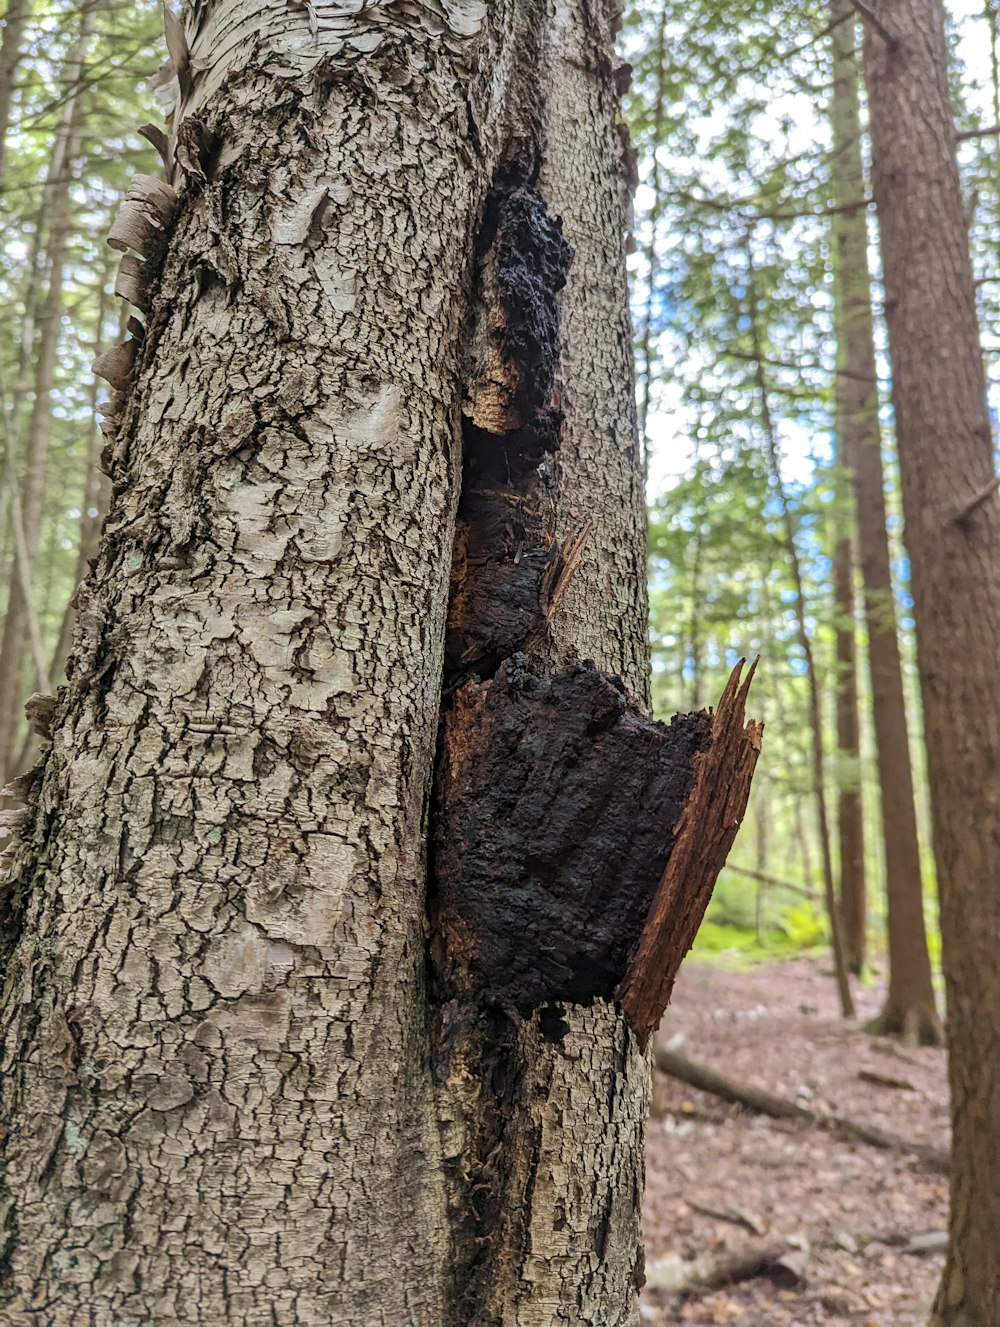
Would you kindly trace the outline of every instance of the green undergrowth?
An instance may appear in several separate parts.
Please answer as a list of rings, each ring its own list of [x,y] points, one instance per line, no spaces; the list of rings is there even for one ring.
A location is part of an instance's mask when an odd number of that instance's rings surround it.
[[[805,953],[821,952],[823,945],[801,945],[781,930],[768,930],[761,939],[754,929],[706,919],[699,931],[690,955],[695,961],[731,968],[746,968],[797,957]]]

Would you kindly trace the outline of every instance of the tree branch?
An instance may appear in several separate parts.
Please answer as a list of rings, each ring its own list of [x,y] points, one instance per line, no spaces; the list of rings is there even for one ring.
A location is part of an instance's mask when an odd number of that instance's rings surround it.
[[[904,1138],[841,1116],[822,1116],[796,1103],[751,1085],[737,1083],[707,1066],[690,1060],[679,1052],[658,1045],[655,1049],[655,1065],[658,1070],[695,1088],[770,1118],[793,1121],[808,1125],[828,1128],[844,1141],[861,1143],[881,1149],[898,1152],[909,1152],[919,1157],[929,1168],[947,1173],[950,1167],[950,1159],[947,1153],[928,1144],[913,1142]]]
[[[893,49],[897,48],[899,44],[899,39],[890,33],[866,0],[849,0],[863,21],[879,34],[889,47]]]
[[[973,497],[953,518],[953,522],[960,523],[964,521],[985,502],[994,493],[1000,488],[1000,476],[996,476],[986,485],[977,492]]]
[[[996,124],[991,126],[969,130],[961,131],[956,134],[956,140],[960,142],[993,136],[1000,136],[1000,124]]]

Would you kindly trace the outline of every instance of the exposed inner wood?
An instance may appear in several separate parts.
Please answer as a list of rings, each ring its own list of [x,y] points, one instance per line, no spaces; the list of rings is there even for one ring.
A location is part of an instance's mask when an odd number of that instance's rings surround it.
[[[711,720],[709,740],[704,751],[695,757],[696,772],[695,783],[676,834],[676,841],[617,996],[640,1045],[644,1047],[667,1006],[679,967],[695,938],[715,884],[745,812],[752,777],[761,746],[763,725],[753,720],[745,722],[746,700],[755,664],[741,681],[742,665],[736,665]]]

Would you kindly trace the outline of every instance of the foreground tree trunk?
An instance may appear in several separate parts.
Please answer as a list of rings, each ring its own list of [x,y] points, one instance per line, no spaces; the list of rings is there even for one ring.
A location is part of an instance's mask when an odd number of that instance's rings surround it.
[[[941,1044],[942,1032],[934,995],[923,913],[922,879],[911,762],[886,518],[868,247],[854,10],[850,0],[835,0],[832,6],[834,63],[832,183],[836,210],[834,221],[838,368],[836,393],[838,440],[853,480],[862,576],[886,869],[889,981],[885,1004],[874,1026],[877,1030],[927,1044]]]
[[[874,188],[880,223],[907,548],[911,561],[946,976],[953,1139],[949,1251],[932,1321],[944,1327],[994,1327],[1000,1319],[1000,1096],[996,1068],[1000,1054],[1000,985],[995,954],[1000,927],[1000,711],[995,674],[1000,651],[1000,519],[971,268],[949,97],[943,10],[937,0],[898,0],[877,10],[886,32],[866,32],[865,61],[870,100]]]
[[[76,641],[41,767],[18,782],[28,806],[11,866],[0,1107],[6,1241],[0,1287],[6,1322],[161,1324],[623,1324],[635,1320],[647,1067],[642,1051],[742,815],[759,739],[734,678],[716,712],[654,726],[624,694],[646,699],[645,604],[641,469],[631,393],[614,68],[605,9],[565,0],[546,10],[469,0],[349,13],[219,0],[168,24],[177,105],[164,152],[170,185],[138,176],[111,235],[124,254],[118,286],[148,317],[97,364],[112,385],[106,458],[115,491],[95,570],[78,595]]]

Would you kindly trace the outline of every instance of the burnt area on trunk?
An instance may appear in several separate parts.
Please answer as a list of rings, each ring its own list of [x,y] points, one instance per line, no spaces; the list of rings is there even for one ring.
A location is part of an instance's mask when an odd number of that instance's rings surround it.
[[[472,674],[491,675],[503,659],[520,650],[533,648],[545,638],[549,609],[548,586],[557,582],[560,551],[553,534],[554,514],[548,458],[556,450],[561,415],[552,410],[531,425],[498,437],[465,420],[463,480],[452,565],[449,614],[445,646],[445,668],[449,686]]]
[[[546,648],[549,628],[585,547],[589,524],[556,540],[562,407],[556,384],[560,347],[558,296],[573,253],[533,185],[511,172],[490,193],[477,248],[463,411],[463,471],[453,554],[437,762],[430,810],[428,910],[428,978],[432,1002],[431,1065],[448,1152],[445,1167],[454,1251],[455,1322],[471,1327],[492,1327],[498,1319],[489,1298],[493,1263],[530,1244],[532,1169],[520,1166],[525,1152],[540,1154],[530,1072],[541,1039],[559,1045],[570,1031],[567,1006],[617,999],[664,888],[671,856],[684,857],[679,831],[715,737],[712,715],[679,716],[668,726],[644,718],[619,681],[585,662],[554,670]]]
[[[445,685],[432,815],[430,911],[432,975],[438,996],[524,1016],[544,1007],[540,1027],[554,1041],[566,1034],[561,1005],[614,998],[668,860],[678,819],[694,783],[694,756],[710,740],[707,714],[678,718],[668,727],[650,721],[628,700],[622,683],[585,663],[544,678],[542,646],[582,545],[582,536],[560,545],[555,534],[558,452],[563,416],[555,389],[560,345],[558,294],[566,282],[573,251],[533,185],[511,172],[493,186],[476,246],[475,324],[470,333],[463,419],[463,477],[457,517],[445,651]]]
[[[456,995],[526,1014],[542,1006],[613,998],[673,848],[674,830],[694,783],[694,756],[708,745],[712,723],[706,712],[676,717],[669,726],[649,721],[628,701],[621,683],[584,662],[546,679],[534,675],[516,655],[491,680],[462,687],[444,720],[437,786],[434,855],[436,881],[432,949],[438,974]],[[546,1013],[545,1026],[557,1037],[562,1019],[554,1008]]]
[[[523,418],[530,419],[551,400],[560,350],[559,311],[556,296],[564,288],[574,253],[563,234],[562,219],[550,217],[543,199],[531,186],[514,178],[499,181],[488,197],[478,246],[481,256],[492,247],[496,252],[497,290],[502,319],[495,333],[503,359],[516,368],[520,380],[516,398]]]
[[[490,675],[509,654],[536,647],[544,640],[554,587],[558,584],[561,551],[555,540],[554,461],[564,415],[552,399],[560,346],[557,295],[565,283],[573,252],[563,236],[561,221],[550,218],[540,195],[513,176],[498,183],[488,197],[478,244],[477,317],[467,398],[463,408],[463,471],[451,579],[451,596],[445,650],[446,685],[452,686],[471,674]]]

